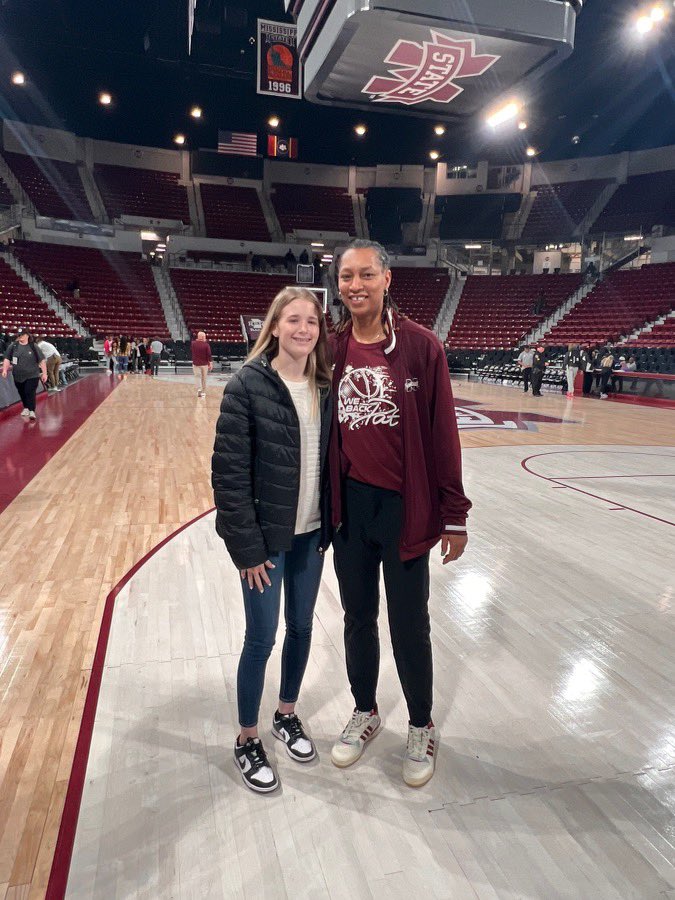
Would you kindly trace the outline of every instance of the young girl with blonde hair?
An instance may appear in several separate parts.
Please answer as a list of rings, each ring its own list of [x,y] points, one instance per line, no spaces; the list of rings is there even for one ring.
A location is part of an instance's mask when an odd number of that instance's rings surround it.
[[[283,648],[279,702],[272,721],[272,734],[285,743],[289,757],[304,764],[316,756],[314,744],[294,711],[310,650],[313,613],[330,533],[327,456],[331,409],[326,322],[321,304],[307,288],[284,288],[271,304],[258,339],[243,368],[227,383],[221,406],[212,461],[212,482],[217,510],[216,527],[241,575],[247,629],[237,673],[237,695],[240,732],[235,742],[234,757],[245,785],[256,792],[272,792],[280,782],[268,759],[258,732],[258,717],[267,662],[275,641],[283,583],[286,632]]]

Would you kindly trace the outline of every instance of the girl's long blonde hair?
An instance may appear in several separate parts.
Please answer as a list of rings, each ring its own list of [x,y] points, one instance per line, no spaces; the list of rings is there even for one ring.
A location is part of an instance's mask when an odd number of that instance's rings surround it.
[[[251,361],[265,354],[272,361],[279,353],[279,343],[273,332],[284,308],[297,299],[309,301],[315,306],[319,322],[319,336],[316,346],[308,358],[305,372],[310,386],[312,397],[312,415],[315,416],[318,409],[318,393],[320,388],[330,387],[332,380],[332,371],[329,362],[327,326],[322,305],[318,298],[307,288],[291,286],[283,289],[276,295],[267,312],[260,334],[248,356],[246,362]]]

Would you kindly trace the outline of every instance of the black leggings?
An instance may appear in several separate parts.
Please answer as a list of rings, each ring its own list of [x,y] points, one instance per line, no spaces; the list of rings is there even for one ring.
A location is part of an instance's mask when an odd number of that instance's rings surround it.
[[[405,562],[400,559],[399,542],[402,525],[402,497],[395,492],[348,480],[343,511],[343,525],[334,537],[334,559],[344,613],[344,635],[348,676],[357,709],[366,711],[376,707],[376,691],[379,672],[379,569],[383,567],[390,633],[397,670],[407,704],[410,722],[417,727],[426,726],[431,719],[433,668],[428,607],[429,587],[429,553]]]
[[[39,379],[35,377],[22,382],[14,382],[23,405],[27,409],[34,412],[36,405],[36,395]]]

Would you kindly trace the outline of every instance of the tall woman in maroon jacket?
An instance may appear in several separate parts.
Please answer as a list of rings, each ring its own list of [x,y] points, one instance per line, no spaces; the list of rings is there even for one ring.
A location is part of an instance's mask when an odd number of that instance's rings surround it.
[[[389,623],[396,664],[409,712],[408,740],[402,775],[409,786],[421,786],[433,776],[439,739],[432,721],[432,655],[428,609],[430,549],[440,541],[444,564],[460,557],[467,543],[466,516],[471,505],[462,489],[460,449],[448,369],[442,345],[430,331],[398,314],[388,292],[392,275],[386,250],[374,241],[353,241],[339,261],[338,282],[343,309],[334,344],[334,417],[330,456],[334,535],[334,556],[344,612],[347,668],[356,708],[331,753],[333,763],[344,768],[359,759],[364,746],[381,728],[376,697],[379,663],[378,609],[379,605],[379,569],[383,566]]]

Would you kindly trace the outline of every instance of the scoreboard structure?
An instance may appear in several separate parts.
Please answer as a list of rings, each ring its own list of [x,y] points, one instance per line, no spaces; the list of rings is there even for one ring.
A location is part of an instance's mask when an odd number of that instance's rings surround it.
[[[313,102],[335,106],[447,118],[459,122],[470,118],[504,96],[524,88],[530,80],[540,77],[570,55],[573,49],[576,20],[581,3],[554,0],[418,0],[292,0],[286,4],[297,21],[299,54],[304,68],[304,96]]]

